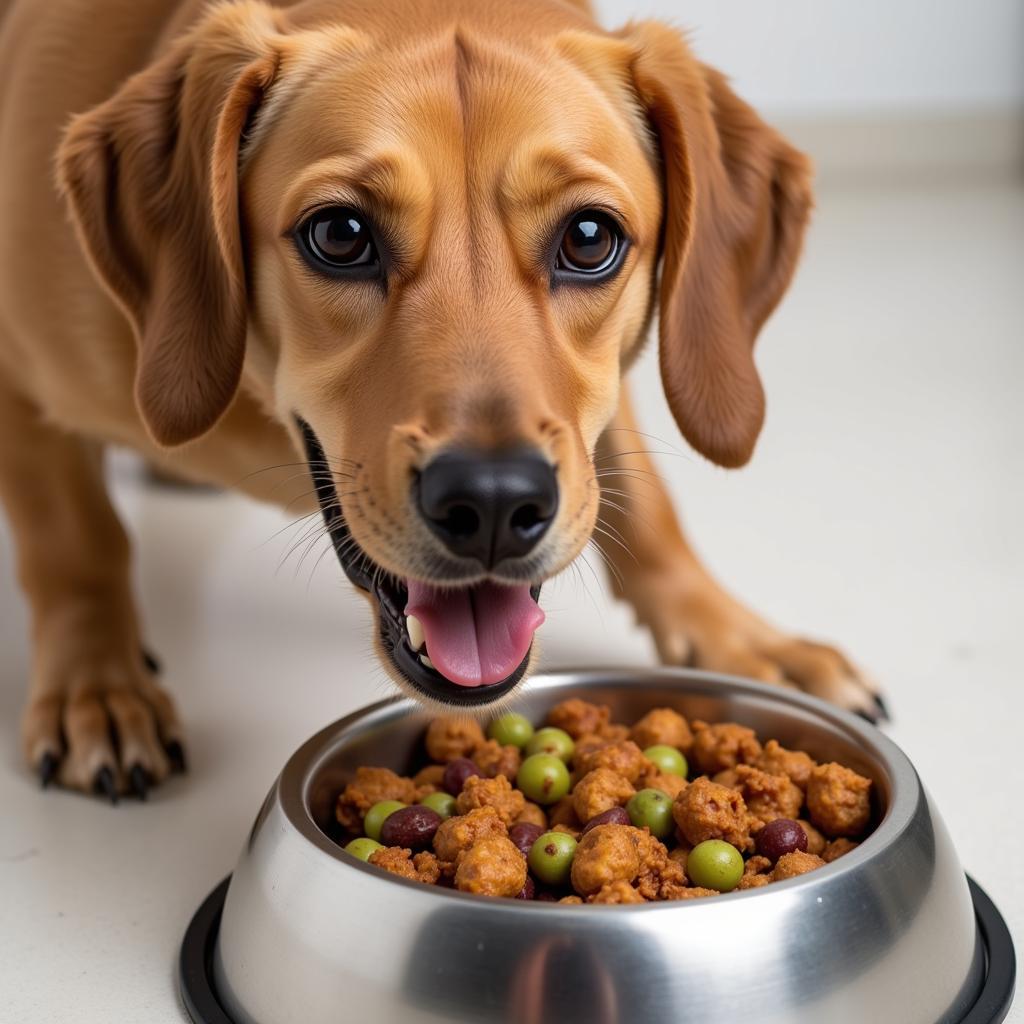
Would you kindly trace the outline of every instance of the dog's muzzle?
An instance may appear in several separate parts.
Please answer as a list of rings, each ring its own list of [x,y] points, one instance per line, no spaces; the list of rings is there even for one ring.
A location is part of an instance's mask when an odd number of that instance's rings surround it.
[[[296,416],[323,518],[339,561],[350,582],[377,600],[380,642],[396,670],[417,691],[432,700],[467,707],[489,705],[513,691],[524,675],[530,660],[533,632],[544,619],[537,604],[541,585],[510,587],[488,582],[462,588],[438,587],[421,581],[397,579],[374,563],[351,535],[322,445],[309,424]],[[520,480],[518,495],[504,502],[500,514],[510,518],[520,509],[518,521],[539,537],[538,523],[555,512],[550,504],[522,512],[523,507],[539,500],[527,473],[525,484]],[[430,642],[434,638],[435,654],[444,672],[431,659]],[[515,668],[504,671],[512,660]]]

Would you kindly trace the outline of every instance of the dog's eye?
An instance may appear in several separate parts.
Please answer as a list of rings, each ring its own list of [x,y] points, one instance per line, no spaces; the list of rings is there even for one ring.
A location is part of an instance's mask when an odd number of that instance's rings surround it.
[[[590,276],[599,275],[615,266],[623,247],[623,236],[619,227],[611,217],[599,211],[584,211],[575,215],[569,223],[561,240],[556,259],[556,269],[567,273]]]
[[[297,233],[299,240],[309,257],[324,268],[331,270],[361,269],[367,271],[379,269],[379,257],[371,229],[362,214],[350,208],[328,208],[316,212],[301,225]]]

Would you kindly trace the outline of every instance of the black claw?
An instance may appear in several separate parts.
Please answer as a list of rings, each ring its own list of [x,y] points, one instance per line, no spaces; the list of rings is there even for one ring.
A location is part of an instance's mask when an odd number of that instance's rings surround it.
[[[172,767],[175,773],[183,774],[187,772],[187,763],[184,749],[181,743],[177,740],[173,740],[166,745],[166,751]]]
[[[878,725],[878,718],[874,713],[860,709],[856,709],[854,714],[873,725]]]
[[[885,721],[891,721],[891,715],[886,702],[880,695],[874,695],[874,701],[880,718]]]
[[[129,780],[130,786],[133,792],[140,800],[144,801],[147,799],[149,786],[149,776],[145,769],[139,764],[134,764],[129,771]]]
[[[43,789],[47,788],[56,776],[59,766],[59,760],[57,756],[51,752],[46,752],[40,759],[37,766],[37,772]]]
[[[113,806],[118,803],[118,796],[116,782],[112,769],[108,766],[103,766],[95,775],[93,786],[94,792],[98,795],[105,795]]]
[[[143,664],[150,673],[158,676],[161,672],[161,662],[147,649],[143,648],[141,653]]]

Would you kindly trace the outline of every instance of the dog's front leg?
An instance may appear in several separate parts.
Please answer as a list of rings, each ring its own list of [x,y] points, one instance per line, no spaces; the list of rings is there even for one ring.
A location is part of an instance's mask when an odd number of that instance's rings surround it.
[[[99,791],[114,800],[118,792],[134,791],[141,796],[182,760],[180,727],[171,699],[157,686],[143,660],[139,628],[131,590],[129,542],[105,491],[100,448],[49,425],[29,402],[17,395],[0,380],[0,495],[13,529],[20,581],[27,595],[32,619],[33,659],[29,696],[21,725],[25,757],[46,784],[52,780],[85,792]]]
[[[611,563],[614,591],[633,605],[639,621],[651,630],[661,660],[666,664],[689,665],[797,687],[876,720],[886,712],[874,689],[840,652],[829,646],[790,636],[777,630],[725,591],[702,564],[684,537],[668,495],[644,449],[647,442],[637,431],[628,393],[624,386],[619,411],[600,442],[596,466],[602,490],[602,518],[611,536],[602,548]]]

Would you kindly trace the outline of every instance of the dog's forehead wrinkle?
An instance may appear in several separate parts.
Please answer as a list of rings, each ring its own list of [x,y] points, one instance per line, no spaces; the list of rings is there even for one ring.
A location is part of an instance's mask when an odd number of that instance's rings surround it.
[[[473,200],[470,118],[470,76],[472,72],[472,60],[471,51],[462,32],[457,26],[453,34],[455,84],[461,118],[463,154],[463,192],[467,225],[467,236],[470,279],[474,296],[479,297],[481,282],[480,256],[481,252],[480,221],[476,214],[476,204]]]

